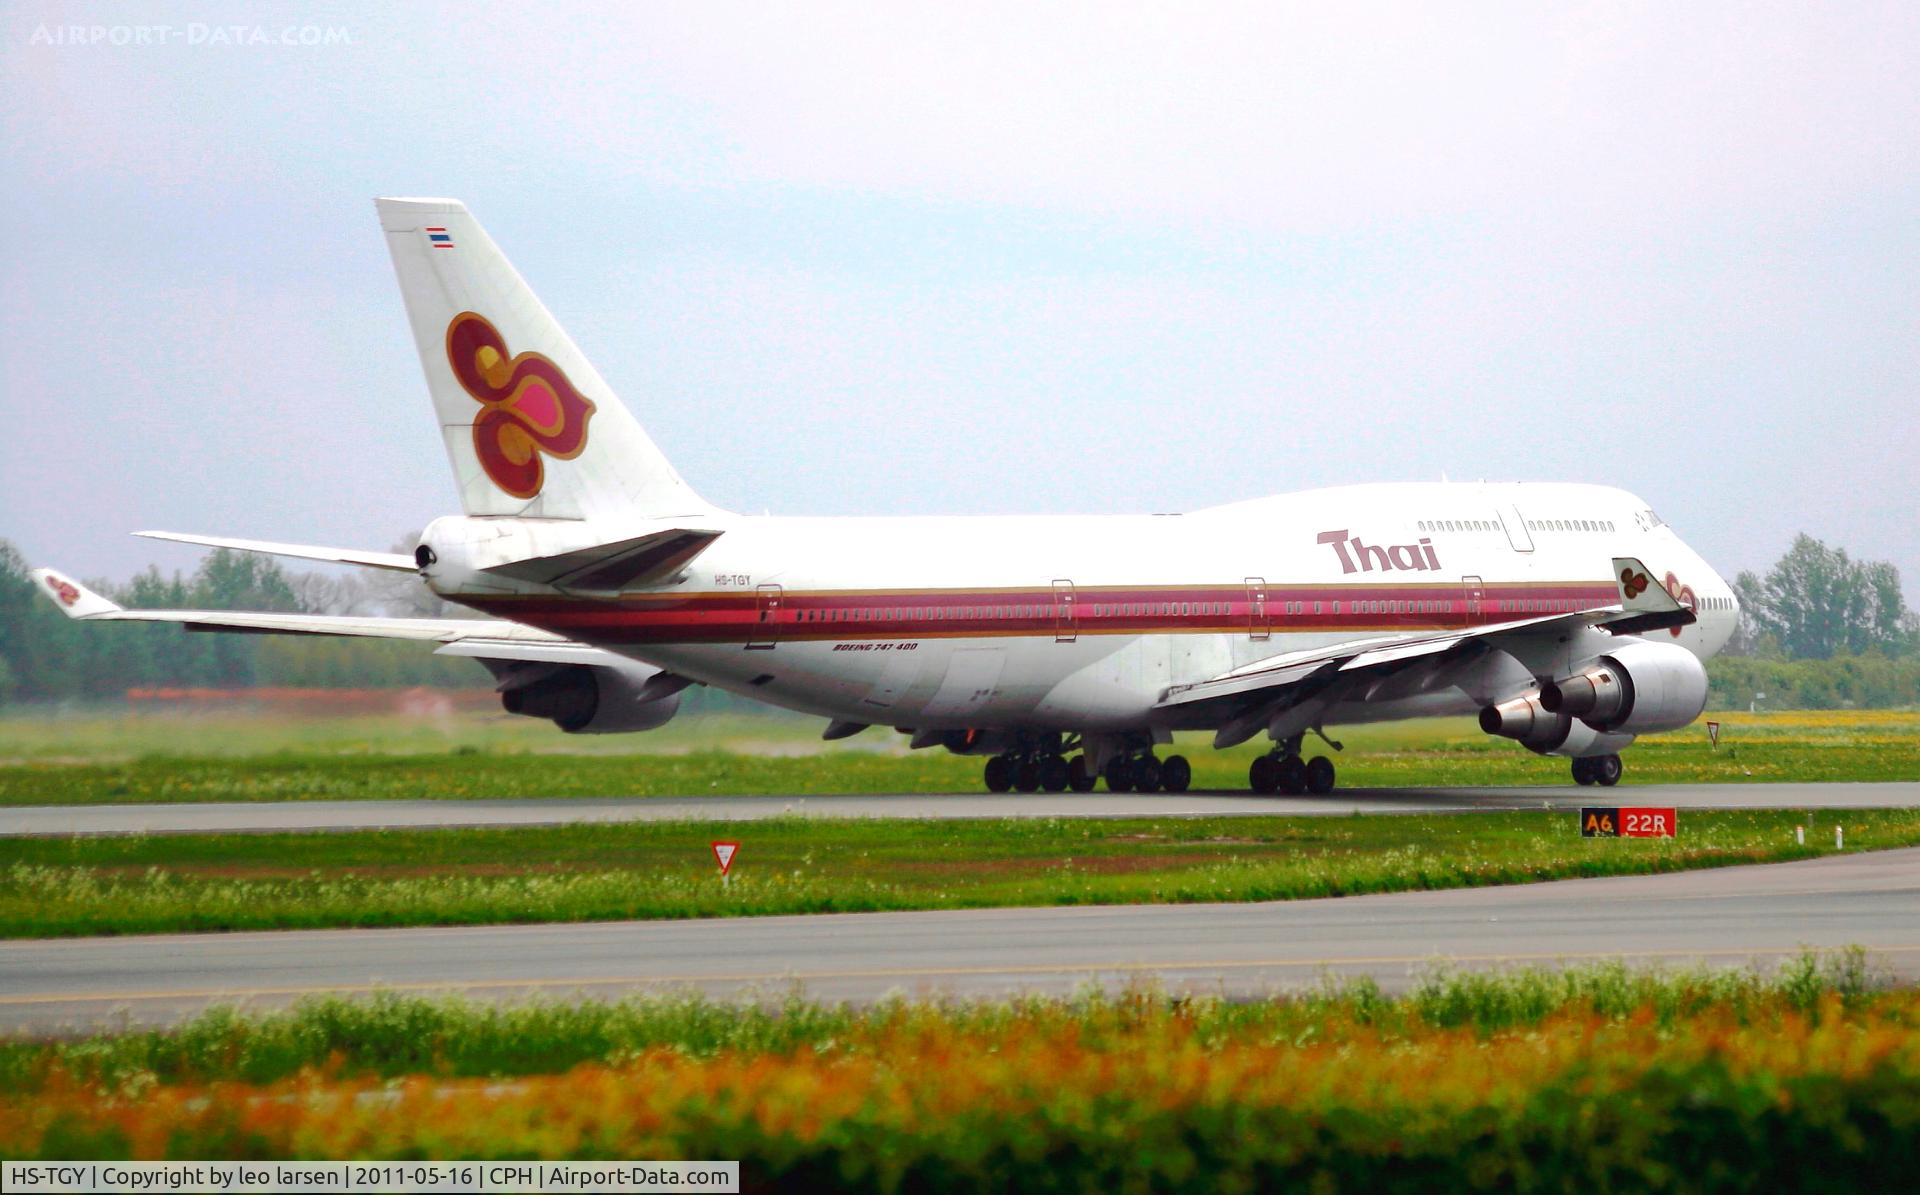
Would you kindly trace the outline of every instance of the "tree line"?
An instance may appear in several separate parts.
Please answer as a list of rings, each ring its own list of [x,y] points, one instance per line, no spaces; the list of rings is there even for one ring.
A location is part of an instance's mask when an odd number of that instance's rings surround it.
[[[1890,562],[1853,559],[1846,551],[1802,533],[1765,575],[1743,570],[1732,585],[1741,607],[1738,631],[1721,656],[1709,663],[1714,708],[1832,709],[1920,705],[1920,617],[1905,606],[1898,571]]]
[[[489,683],[485,671],[472,661],[437,656],[420,643],[305,636],[190,634],[171,626],[131,623],[81,624],[64,616],[32,582],[26,562],[10,543],[0,539],[0,702],[117,697],[133,687],[469,687]],[[1920,705],[1920,617],[1905,606],[1898,571],[1888,562],[1858,560],[1803,533],[1765,575],[1742,571],[1733,584],[1741,606],[1739,630],[1723,655],[1709,665],[1715,707],[1825,708]],[[256,610],[417,617],[474,616],[452,609],[412,575],[392,572],[343,575],[288,571],[268,556],[220,550],[208,555],[191,574],[166,576],[153,565],[124,584],[91,580],[87,584],[129,607]],[[417,536],[396,543],[395,551],[411,552]]]

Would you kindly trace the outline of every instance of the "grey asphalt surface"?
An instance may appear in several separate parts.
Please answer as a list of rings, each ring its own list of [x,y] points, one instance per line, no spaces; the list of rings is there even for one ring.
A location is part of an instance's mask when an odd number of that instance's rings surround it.
[[[1908,983],[1920,979],[1920,848],[1667,875],[1565,881],[1522,886],[1275,903],[982,910],[585,924],[149,936],[0,943],[0,1032],[57,1033],[101,1025],[165,1024],[219,1001],[271,1006],[317,991],[444,993],[515,999],[691,989],[717,996],[779,997],[795,985],[816,999],[869,1001],[891,992],[984,997],[1017,991],[1062,993],[1093,981],[1113,987],[1152,977],[1171,988],[1246,996],[1319,981],[1323,975],[1371,976],[1389,990],[1404,989],[1419,971],[1443,958],[1462,968],[1622,959],[1664,963],[1771,964],[1804,948],[1867,947],[1878,965]]]
[[[1014,794],[791,796],[660,798],[329,801],[0,807],[0,837],[81,834],[138,834],[545,825],[597,822],[683,820],[751,821],[790,815],[896,818],[1100,818],[1166,816],[1230,816],[1387,814],[1581,807],[1585,805],[1633,805],[1690,808],[1798,808],[1821,809],[1920,807],[1920,782],[1685,785],[1628,785],[1610,789],[1565,786],[1520,788],[1351,789],[1323,797],[1260,797],[1245,793],[1127,794]]]

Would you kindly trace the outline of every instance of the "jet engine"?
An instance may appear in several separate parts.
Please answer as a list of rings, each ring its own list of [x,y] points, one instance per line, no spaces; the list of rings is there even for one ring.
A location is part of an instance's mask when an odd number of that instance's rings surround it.
[[[542,673],[527,682],[502,689],[501,703],[508,713],[550,719],[566,733],[589,734],[645,731],[663,725],[676,714],[680,701],[678,689],[670,689],[663,694],[647,691],[649,683],[661,673],[630,671],[597,665],[567,664]]]
[[[1680,646],[1628,639],[1578,674],[1543,684],[1537,701],[1548,714],[1563,714],[1579,720],[1598,731],[1640,734],[1679,729],[1693,722],[1704,709],[1709,685],[1705,669],[1697,657]]]
[[[1548,711],[1539,696],[1529,694],[1481,709],[1478,722],[1484,732],[1514,739],[1537,754],[1579,757],[1619,753],[1634,741],[1633,734],[1603,733],[1565,713]]]

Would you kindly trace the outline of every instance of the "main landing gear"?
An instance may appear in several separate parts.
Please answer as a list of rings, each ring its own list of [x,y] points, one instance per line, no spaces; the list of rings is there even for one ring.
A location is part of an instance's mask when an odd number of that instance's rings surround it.
[[[1596,756],[1574,758],[1571,762],[1572,777],[1577,784],[1583,786],[1598,785],[1610,788],[1618,783],[1623,773],[1623,764],[1618,754],[1609,754]]]
[[[1104,774],[1109,790],[1115,792],[1145,792],[1164,791],[1177,793],[1187,791],[1191,782],[1191,767],[1185,756],[1173,755],[1161,761],[1149,752],[1116,756],[1108,761]]]
[[[1273,751],[1254,760],[1249,769],[1249,785],[1253,792],[1265,795],[1280,793],[1291,795],[1313,794],[1324,795],[1333,791],[1336,783],[1336,770],[1332,761],[1324,756],[1317,756],[1303,761],[1300,755],[1301,738],[1295,737],[1276,745]]]
[[[1092,765],[1095,754],[1081,736],[1033,733],[1019,736],[1015,747],[986,761],[984,772],[985,785],[991,792],[1092,791],[1103,776],[1112,792],[1186,792],[1191,782],[1191,768],[1185,757],[1174,755],[1162,760],[1153,756],[1150,738],[1144,734],[1118,754],[1108,757],[1103,769],[1096,773]]]
[[[1070,761],[1057,751],[1033,751],[1002,754],[987,760],[984,771],[985,785],[990,792],[1001,793],[1015,790],[1028,793],[1043,790],[1056,793],[1071,789],[1077,792],[1091,791],[1097,783],[1084,755],[1075,755]]]
[[[1015,790],[1060,792],[1070,788],[1076,792],[1090,792],[1097,783],[1084,753],[1066,761],[1056,754],[1037,758],[1006,755],[990,758],[985,767],[986,788],[997,793]],[[1110,760],[1103,774],[1109,790],[1116,792],[1186,792],[1191,782],[1191,766],[1183,756],[1173,755],[1163,761],[1149,754],[1134,756],[1120,756]]]

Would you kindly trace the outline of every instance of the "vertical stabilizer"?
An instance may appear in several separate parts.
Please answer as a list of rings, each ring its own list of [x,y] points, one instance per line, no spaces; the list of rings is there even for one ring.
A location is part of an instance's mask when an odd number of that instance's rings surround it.
[[[712,509],[685,483],[469,212],[457,200],[382,198],[375,201],[466,514],[571,519],[663,518],[711,513]]]

